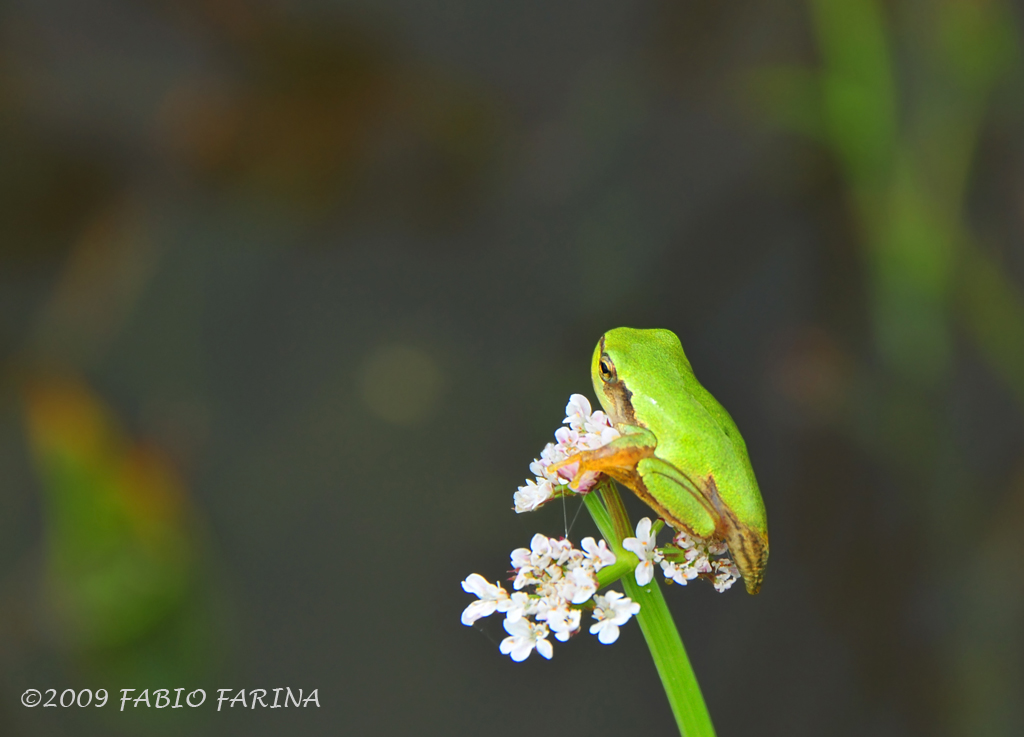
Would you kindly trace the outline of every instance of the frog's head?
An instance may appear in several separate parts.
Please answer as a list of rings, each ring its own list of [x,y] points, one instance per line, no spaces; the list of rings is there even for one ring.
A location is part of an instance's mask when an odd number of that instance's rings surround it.
[[[592,380],[595,392],[604,410],[615,424],[624,423],[638,425],[632,403],[632,394],[639,388],[638,383],[654,377],[666,375],[666,371],[676,371],[673,361],[681,357],[686,361],[680,341],[673,332],[663,329],[616,328],[605,333],[600,339],[595,349],[592,360]]]

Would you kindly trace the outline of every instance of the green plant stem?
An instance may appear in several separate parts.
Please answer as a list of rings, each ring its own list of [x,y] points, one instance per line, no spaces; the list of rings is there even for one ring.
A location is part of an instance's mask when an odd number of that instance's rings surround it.
[[[584,497],[587,508],[605,539],[609,542],[619,561],[615,567],[626,561],[630,561],[621,575],[626,594],[641,606],[637,618],[660,677],[682,737],[715,737],[713,725],[687,654],[659,585],[654,580],[646,586],[639,586],[632,573],[637,561],[636,556],[622,548],[622,540],[634,534],[626,511],[614,482],[606,480]],[[605,585],[604,577],[600,577],[600,582]]]

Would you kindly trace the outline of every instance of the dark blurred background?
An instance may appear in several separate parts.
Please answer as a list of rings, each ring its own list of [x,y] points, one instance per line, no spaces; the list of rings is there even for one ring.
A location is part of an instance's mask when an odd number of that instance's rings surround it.
[[[667,591],[720,735],[1024,735],[1024,108],[1020,8],[999,0],[581,3],[251,3],[240,0],[13,0],[0,7],[0,733],[5,735],[574,734],[672,733],[673,720],[635,623],[609,648],[585,634],[521,665],[499,654],[500,621],[461,627],[465,575],[504,578],[511,549],[564,531],[561,508],[515,516],[511,496],[560,420],[570,392],[591,394],[588,359],[599,334],[613,326],[666,327],[678,332],[700,379],[732,413],[745,435],[769,511],[773,555],[760,596],[696,585]],[[320,709],[25,709],[18,701],[25,688],[201,688],[269,688],[318,689]],[[582,514],[571,537],[592,534]]]

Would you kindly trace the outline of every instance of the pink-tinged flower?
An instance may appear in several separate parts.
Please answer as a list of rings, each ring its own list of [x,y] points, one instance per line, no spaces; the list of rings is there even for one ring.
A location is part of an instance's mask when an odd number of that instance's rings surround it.
[[[524,617],[513,621],[505,620],[504,627],[510,636],[503,639],[499,646],[500,653],[510,656],[514,662],[523,662],[535,648],[540,655],[547,659],[551,658],[553,654],[553,648],[551,644],[546,638],[549,632],[547,625],[541,624],[534,624]]]
[[[570,489],[572,489],[578,493],[583,494],[589,492],[599,480],[601,476],[599,472],[592,471],[588,471],[582,474],[574,489],[570,483]],[[573,469],[578,468],[578,464],[573,464]]]
[[[656,548],[656,535],[651,532],[652,522],[649,518],[645,517],[638,522],[636,529],[636,537],[625,538],[622,543],[623,548],[636,554],[639,559],[635,572],[635,577],[638,585],[644,586],[650,583],[654,574],[654,563],[660,562],[664,556]]]
[[[465,591],[477,596],[479,600],[470,604],[464,611],[461,618],[462,623],[467,626],[471,625],[481,618],[489,616],[496,611],[503,612],[507,611],[511,603],[508,594],[500,585],[492,584],[478,574],[473,573],[461,584]]]
[[[601,410],[595,412],[588,420],[584,422],[584,428],[587,433],[600,434],[609,429],[614,429],[614,426],[609,417]],[[619,435],[616,430],[616,437]]]
[[[579,467],[579,462],[573,462],[571,464],[561,467],[556,471],[557,479],[557,483],[561,485],[566,485],[575,492],[579,490],[572,488],[572,482],[575,477]]]
[[[640,611],[640,605],[617,591],[609,591],[604,595],[595,596],[595,607],[593,611],[593,616],[596,621],[589,629],[590,633],[598,636],[598,640],[603,644],[612,644],[619,638],[619,627],[625,624],[629,619]]]
[[[569,455],[575,452],[579,449],[580,433],[573,429],[565,427],[560,427],[555,431],[554,436],[556,440],[556,449],[565,455]]]
[[[569,427],[560,427],[555,433],[555,443],[548,443],[540,454],[530,465],[539,485],[542,479],[548,481],[554,486],[568,485],[571,490],[580,493],[587,493],[601,477],[600,472],[588,471],[575,479],[580,465],[576,462],[560,468],[555,473],[548,470],[551,465],[579,452],[599,448],[621,435],[612,425],[607,415],[600,411],[591,414],[591,405],[584,395],[574,394],[567,405],[565,423]],[[530,511],[543,503],[538,493],[526,487],[521,487],[516,496],[516,511]]]

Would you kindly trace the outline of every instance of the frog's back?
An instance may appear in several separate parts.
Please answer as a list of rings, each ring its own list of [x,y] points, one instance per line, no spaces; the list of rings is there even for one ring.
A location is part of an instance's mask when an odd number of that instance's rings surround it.
[[[677,336],[669,330],[619,328],[606,334],[608,345],[614,343],[618,348],[612,357],[621,374],[630,376],[625,386],[630,393],[636,422],[650,429],[658,439],[656,454],[697,480],[713,476],[720,496],[745,525],[752,526],[767,538],[766,513],[744,441],[734,421],[724,408],[697,380]]]

